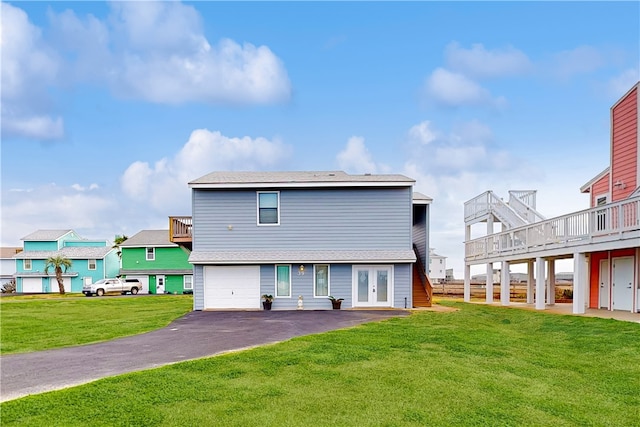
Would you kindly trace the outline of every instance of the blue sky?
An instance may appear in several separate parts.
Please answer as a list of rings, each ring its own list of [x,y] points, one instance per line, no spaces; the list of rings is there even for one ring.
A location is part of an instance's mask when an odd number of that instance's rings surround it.
[[[538,210],[548,218],[588,207],[588,197],[579,193],[579,187],[607,166],[609,161],[609,108],[639,79],[640,5],[636,2],[257,2],[7,2],[2,4],[2,48],[1,245],[21,245],[20,238],[39,228],[72,228],[85,237],[111,239],[117,234],[133,235],[142,229],[168,228],[168,215],[190,215],[189,180],[215,170],[343,170],[353,173],[402,173],[417,180],[416,189],[433,197],[431,243],[460,277],[463,265],[463,202],[490,188],[506,198],[508,189],[538,189]]]

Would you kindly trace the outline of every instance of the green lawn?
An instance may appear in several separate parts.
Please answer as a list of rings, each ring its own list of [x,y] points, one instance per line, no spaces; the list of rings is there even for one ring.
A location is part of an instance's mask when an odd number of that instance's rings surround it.
[[[311,336],[250,350],[107,379],[61,391],[22,398],[1,404],[2,425],[111,426],[406,426],[413,425],[460,426],[640,426],[640,325],[612,320],[566,316],[506,308],[444,302],[461,309],[452,313],[420,312],[407,317]]]
[[[124,336],[138,334],[163,327],[192,309],[192,295],[107,297],[95,298],[53,295],[46,295],[38,298],[14,296],[0,298],[0,353],[4,354],[35,351],[102,341]]]

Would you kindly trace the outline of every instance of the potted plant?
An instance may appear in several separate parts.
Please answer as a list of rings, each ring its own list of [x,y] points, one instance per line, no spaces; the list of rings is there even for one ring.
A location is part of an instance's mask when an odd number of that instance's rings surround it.
[[[262,299],[263,309],[266,310],[271,310],[273,299],[273,295],[265,294],[263,296],[262,294]]]
[[[336,298],[332,296],[327,297],[329,298],[332,304],[333,309],[339,310],[341,308],[341,304],[344,299],[345,298]]]

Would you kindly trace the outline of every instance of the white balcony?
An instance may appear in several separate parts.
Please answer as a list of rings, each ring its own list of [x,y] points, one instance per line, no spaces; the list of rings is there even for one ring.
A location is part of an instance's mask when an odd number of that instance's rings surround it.
[[[592,250],[602,250],[629,247],[636,247],[640,245],[640,196],[621,201],[525,225],[465,242],[465,262],[472,263],[491,262],[505,260],[527,259],[537,256],[571,254],[576,251],[588,251],[580,246],[595,245]],[[465,220],[481,217],[483,209],[489,209],[495,196],[490,192],[486,192],[465,204]]]

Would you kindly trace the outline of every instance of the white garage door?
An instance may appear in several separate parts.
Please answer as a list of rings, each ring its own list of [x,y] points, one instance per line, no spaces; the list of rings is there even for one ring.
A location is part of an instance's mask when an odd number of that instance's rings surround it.
[[[142,286],[142,290],[139,291],[139,293],[144,294],[148,294],[149,292],[149,276],[147,275],[127,275],[126,278],[131,279],[137,279],[141,282]]]
[[[207,266],[204,270],[204,309],[211,309],[230,308],[239,309],[256,309],[260,307],[260,273],[259,266]]]
[[[50,278],[49,292],[52,293],[59,293],[59,286],[56,278]],[[63,279],[63,283],[66,294],[71,292],[71,280],[73,280],[69,277],[65,277]]]
[[[42,278],[22,278],[22,293],[43,293],[42,286]]]

